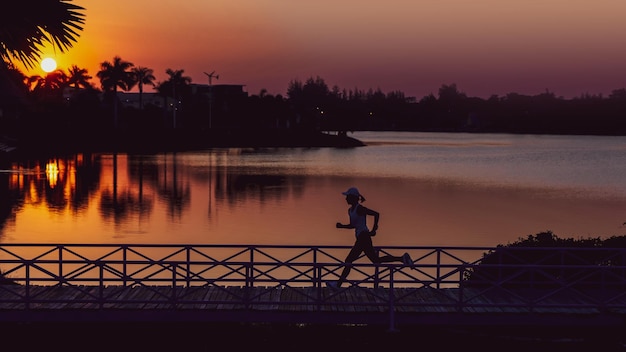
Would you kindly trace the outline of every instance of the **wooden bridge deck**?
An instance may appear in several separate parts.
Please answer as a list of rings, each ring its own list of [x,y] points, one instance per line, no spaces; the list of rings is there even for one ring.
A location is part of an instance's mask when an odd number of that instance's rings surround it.
[[[221,286],[195,287],[141,286],[132,287],[114,286],[44,286],[20,287],[5,285],[0,287],[0,322],[13,322],[147,321],[226,322],[317,324],[362,324],[417,325],[474,326],[478,325],[537,326],[618,326],[624,324],[626,316],[626,297],[613,302],[612,307],[599,308],[592,297],[567,294],[541,299],[539,304],[533,304],[542,293],[517,297],[506,292],[482,292],[477,289],[461,289],[407,288],[395,288],[391,297],[388,288],[363,288],[354,286],[340,289],[313,287],[227,287]]]

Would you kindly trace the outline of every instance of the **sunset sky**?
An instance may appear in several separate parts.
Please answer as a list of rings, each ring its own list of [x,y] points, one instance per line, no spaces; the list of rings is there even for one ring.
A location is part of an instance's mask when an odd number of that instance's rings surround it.
[[[456,83],[459,90],[470,96],[486,98],[494,94],[503,95],[512,92],[533,95],[549,91],[568,99],[588,93],[608,96],[612,90],[626,87],[626,0],[377,0],[317,0],[313,1],[273,0],[163,0],[159,1],[137,0],[74,0],[75,4],[86,7],[86,23],[77,43],[66,55],[47,49],[45,57],[54,57],[63,70],[74,64],[87,69],[97,85],[96,75],[102,61],[111,61],[116,55],[136,65],[152,68],[158,81],[167,80],[166,69],[182,70],[195,83],[209,83],[205,72],[216,71],[220,78],[212,84],[242,84],[250,94],[257,94],[263,88],[270,94],[285,94],[290,81],[319,76],[331,87],[366,90],[380,88],[383,92],[399,91],[419,99],[431,93],[436,95],[441,85]],[[39,67],[25,74],[43,74]]]

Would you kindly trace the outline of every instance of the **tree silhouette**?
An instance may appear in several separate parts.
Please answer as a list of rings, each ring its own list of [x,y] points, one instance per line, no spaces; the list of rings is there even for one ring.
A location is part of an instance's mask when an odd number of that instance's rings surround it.
[[[35,75],[28,78],[28,81],[31,85],[31,96],[37,101],[41,102],[54,103],[58,104],[62,102],[63,89],[68,86],[68,77],[63,70],[58,69],[49,73],[44,76]]]
[[[307,128],[317,128],[323,115],[328,113],[328,109],[333,103],[334,96],[332,95],[330,90],[323,78],[317,76],[316,78],[310,77],[304,84],[300,81],[296,80],[290,82],[287,92],[288,99],[292,105],[299,120],[301,120],[296,123]]]
[[[154,86],[155,77],[152,69],[145,67],[139,66],[133,68],[132,71],[135,77],[134,78],[138,86],[139,92],[139,106],[140,110],[143,109],[143,85],[149,85]]]
[[[88,74],[88,69],[80,68],[76,65],[72,65],[68,70],[68,82],[67,80],[68,85],[72,87],[76,90],[80,88],[92,88],[90,81],[93,77]]]
[[[97,73],[97,77],[100,79],[102,90],[112,96],[114,107],[114,128],[117,128],[118,122],[118,105],[117,90],[119,88],[125,91],[129,91],[136,83],[132,69],[134,67],[133,63],[122,60],[119,56],[115,56],[112,62],[107,61],[101,62],[101,70]]]
[[[166,71],[169,77],[167,81],[158,84],[157,89],[162,96],[167,97],[172,97],[174,101],[173,112],[173,129],[177,128],[176,114],[178,107],[178,103],[179,97],[186,93],[191,82],[191,78],[187,76],[183,76],[185,70],[173,70],[169,68]]]
[[[72,47],[83,28],[84,20],[84,8],[70,3],[69,0],[48,1],[34,0],[22,0],[11,2],[10,6],[4,6],[0,14],[0,60],[0,64],[4,64],[12,58],[20,61],[28,68],[33,68],[41,56],[43,47],[46,43],[50,43],[56,48],[63,52]]]

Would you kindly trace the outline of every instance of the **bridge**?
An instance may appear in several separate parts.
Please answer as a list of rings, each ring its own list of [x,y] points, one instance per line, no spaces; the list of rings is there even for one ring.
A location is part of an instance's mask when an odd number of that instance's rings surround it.
[[[538,248],[444,247],[376,247],[381,255],[409,252],[415,262],[413,268],[398,263],[372,264],[365,257],[356,261],[346,284],[340,288],[328,288],[325,282],[339,278],[349,246],[187,245],[179,244],[0,244],[0,322],[91,322],[95,321],[234,322],[308,324],[355,324],[384,325],[392,329],[408,325],[475,326],[485,325],[530,326],[622,327],[626,317],[626,249]]]

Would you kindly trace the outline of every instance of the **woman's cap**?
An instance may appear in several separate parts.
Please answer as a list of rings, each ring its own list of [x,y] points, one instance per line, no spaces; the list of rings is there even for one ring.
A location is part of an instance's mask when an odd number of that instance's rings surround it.
[[[352,187],[347,190],[348,191],[342,192],[342,194],[347,196],[348,195],[356,196],[357,197],[361,197],[361,195],[356,187]]]

